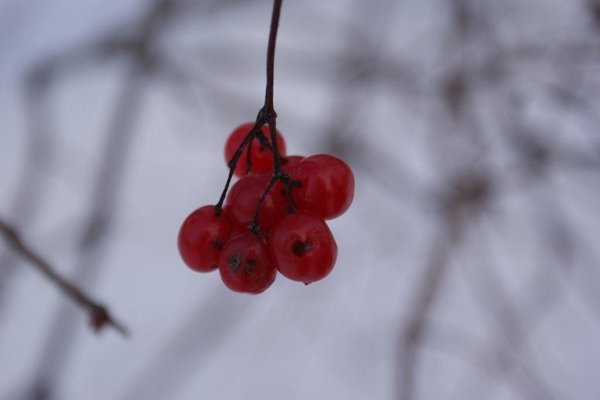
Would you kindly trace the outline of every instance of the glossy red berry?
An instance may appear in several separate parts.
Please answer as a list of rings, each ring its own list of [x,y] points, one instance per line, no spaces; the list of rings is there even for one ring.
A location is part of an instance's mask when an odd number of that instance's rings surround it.
[[[270,181],[271,177],[266,174],[251,174],[242,177],[232,186],[227,196],[226,203],[226,209],[229,214],[236,225],[240,225],[246,227],[252,222],[257,206],[262,196]],[[283,199],[272,189],[266,196],[258,215],[258,220],[260,227],[263,232],[268,232],[284,215]]]
[[[269,239],[269,248],[272,260],[278,270],[289,279],[306,283],[318,281],[330,273],[335,263],[337,255],[337,245],[330,230],[324,221],[319,217],[306,211],[299,211],[285,217],[276,225]]]
[[[247,153],[249,147],[251,152],[251,167],[250,172],[258,173],[271,172],[273,169],[273,156],[272,151],[268,146],[263,146],[256,137],[252,142],[250,146],[245,148],[235,167],[234,172],[236,176],[243,176],[247,174]],[[247,123],[240,126],[233,131],[228,138],[225,145],[225,161],[229,162],[246,136],[254,126],[254,123]],[[281,156],[285,156],[285,141],[279,132],[277,132],[277,147]],[[262,125],[261,130],[270,145],[271,144],[270,133],[268,125]]]
[[[294,196],[298,209],[303,209],[314,213],[324,219],[332,219],[339,216],[349,208],[354,196],[355,183],[353,174],[349,166],[342,160],[334,156],[323,154],[317,154],[305,158],[296,165],[292,172],[292,178],[301,182],[300,187],[294,190]]]
[[[219,263],[219,269],[221,277],[226,286],[233,291],[254,294],[260,293],[267,289],[273,282],[276,276],[276,270],[271,262],[266,245],[256,236],[250,232],[246,232],[231,238],[226,244],[220,256]]]
[[[232,223],[224,211],[217,218],[214,206],[207,205],[196,210],[189,215],[184,221],[180,229],[178,237],[178,248],[181,256],[185,263],[192,269],[199,272],[208,272],[217,269],[220,252],[232,233]]]

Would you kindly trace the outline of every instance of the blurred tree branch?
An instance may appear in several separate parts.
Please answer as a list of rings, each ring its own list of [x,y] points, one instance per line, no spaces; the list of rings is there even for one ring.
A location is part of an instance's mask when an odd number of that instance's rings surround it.
[[[82,290],[56,272],[54,268],[41,256],[27,245],[21,238],[16,229],[0,218],[0,231],[9,245],[41,273],[52,283],[58,287],[63,293],[82,308],[88,312],[91,324],[94,329],[98,330],[107,325],[112,327],[124,336],[128,335],[127,328],[121,323],[112,317],[106,307],[96,302]]]
[[[101,273],[100,266],[107,251],[107,234],[112,226],[120,186],[135,132],[134,126],[141,112],[145,79],[162,69],[161,58],[156,47],[159,36],[167,26],[176,9],[177,0],[153,0],[144,14],[136,21],[134,30],[111,32],[108,36],[42,61],[37,68],[41,71],[48,71],[47,76],[54,80],[66,71],[86,65],[95,69],[98,65],[89,62],[96,60],[107,60],[116,56],[125,58],[128,64],[123,83],[108,124],[101,158],[96,168],[95,182],[92,188],[87,216],[83,218],[76,262],[73,278],[80,286],[91,286]],[[69,356],[76,343],[76,317],[64,303],[58,309],[49,329],[29,391],[32,398],[48,398],[52,396],[69,362]]]

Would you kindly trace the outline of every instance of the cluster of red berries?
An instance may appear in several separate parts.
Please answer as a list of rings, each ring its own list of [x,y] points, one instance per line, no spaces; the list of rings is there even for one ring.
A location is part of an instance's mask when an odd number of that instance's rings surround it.
[[[354,178],[350,167],[343,161],[331,155],[319,154],[306,157],[286,155],[284,138],[277,132],[277,155],[273,155],[268,125],[263,125],[251,139],[248,135],[254,127],[254,123],[247,123],[234,130],[225,144],[225,159],[239,178],[228,192],[223,207],[208,205],[195,210],[183,221],[178,238],[179,251],[186,264],[195,271],[208,272],[218,268],[223,282],[233,291],[256,294],[264,291],[273,283],[277,271],[290,279],[308,284],[321,279],[330,273],[336,261],[337,246],[333,236],[325,221],[339,216],[348,209],[354,197]],[[275,156],[280,158],[279,168],[275,168]]]

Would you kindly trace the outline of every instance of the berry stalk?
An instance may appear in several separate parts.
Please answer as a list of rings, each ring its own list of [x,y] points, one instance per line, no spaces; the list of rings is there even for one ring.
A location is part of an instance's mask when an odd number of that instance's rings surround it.
[[[274,65],[276,44],[282,0],[274,0],[271,21],[267,53],[266,79],[265,100],[263,107],[258,112],[254,126],[248,133],[237,149],[233,156],[228,162],[229,172],[226,183],[219,200],[215,207],[215,215],[220,215],[236,166],[244,150],[256,139],[260,141],[261,145],[267,147],[272,151],[274,168],[272,177],[263,194],[257,206],[253,220],[250,226],[252,232],[259,235],[260,231],[258,220],[258,215],[266,197],[271,189],[278,180],[284,184],[289,201],[288,211],[292,213],[296,210],[292,194],[292,187],[299,185],[292,181],[288,174],[282,173],[282,157],[279,151],[276,124],[277,115],[274,108]],[[261,131],[261,126],[268,124],[271,142],[269,143]],[[251,152],[247,151],[246,172],[251,170]]]
[[[274,63],[276,42],[278,30],[282,0],[274,0],[271,22],[267,55],[267,70],[266,89],[264,109],[268,119],[272,113],[273,118],[276,118],[274,107],[273,95],[274,77]]]

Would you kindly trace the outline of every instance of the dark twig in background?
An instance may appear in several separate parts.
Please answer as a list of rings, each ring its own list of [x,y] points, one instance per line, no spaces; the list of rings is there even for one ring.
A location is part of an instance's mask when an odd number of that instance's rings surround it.
[[[53,139],[48,131],[51,124],[51,115],[46,97],[48,93],[49,78],[43,71],[30,71],[25,90],[25,108],[28,113],[26,133],[27,141],[27,149],[17,187],[12,197],[10,216],[21,224],[31,224],[39,211],[47,183],[42,175],[43,171],[51,168],[53,148]],[[7,299],[11,284],[20,270],[17,265],[20,260],[10,249],[0,250],[0,319]]]
[[[96,186],[92,192],[93,199],[88,217],[84,222],[81,239],[78,245],[79,259],[75,267],[72,279],[83,287],[92,287],[101,273],[100,268],[106,248],[106,236],[111,226],[114,211],[118,180],[124,167],[124,158],[128,153],[128,142],[132,139],[133,123],[136,118],[141,94],[142,78],[136,69],[128,76],[120,98],[115,107],[114,125],[110,126],[103,160],[99,166]],[[66,304],[61,304],[57,311],[41,354],[38,366],[37,382],[34,386],[33,397],[41,397],[51,396],[53,382],[56,382],[68,363],[69,353],[75,348],[78,318]]]
[[[101,273],[100,267],[107,248],[106,234],[111,230],[118,191],[135,131],[134,126],[140,111],[144,83],[147,77],[161,68],[156,56],[155,42],[160,32],[165,26],[175,9],[176,2],[171,0],[155,0],[138,24],[138,30],[131,35],[127,34],[112,36],[102,41],[100,47],[94,43],[81,47],[79,53],[59,61],[54,58],[48,60],[49,65],[57,66],[56,74],[104,54],[126,57],[130,63],[129,70],[125,76],[122,90],[115,105],[112,121],[109,122],[103,156],[97,167],[96,181],[90,196],[89,214],[82,224],[81,240],[78,245],[79,259],[75,266],[73,280],[83,287],[91,287]],[[31,397],[36,399],[51,398],[55,388],[68,364],[70,355],[75,347],[77,319],[70,308],[63,304],[58,309],[43,347],[31,391]]]
[[[127,335],[127,329],[123,324],[116,320],[111,315],[106,307],[93,300],[90,296],[56,272],[56,271],[45,259],[27,245],[16,230],[0,217],[0,231],[12,249],[25,259],[51,282],[55,285],[68,297],[82,308],[88,312],[92,327],[98,330],[106,326],[110,326],[126,337]]]

